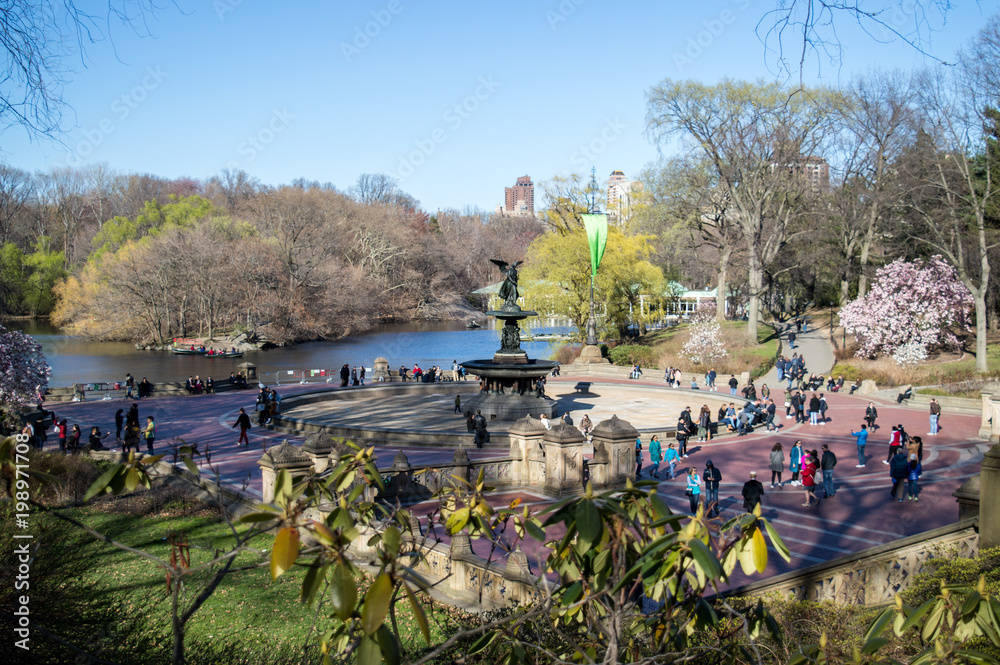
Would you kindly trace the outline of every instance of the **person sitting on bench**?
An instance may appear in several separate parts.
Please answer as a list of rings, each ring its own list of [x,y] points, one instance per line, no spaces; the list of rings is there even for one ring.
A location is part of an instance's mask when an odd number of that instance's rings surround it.
[[[911,385],[907,385],[904,391],[897,395],[897,404],[901,404],[903,400],[911,399],[913,390]]]

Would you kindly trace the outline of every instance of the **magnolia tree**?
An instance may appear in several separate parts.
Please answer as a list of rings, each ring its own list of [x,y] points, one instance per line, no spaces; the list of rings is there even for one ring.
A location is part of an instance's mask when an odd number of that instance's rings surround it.
[[[689,339],[682,348],[680,355],[697,364],[709,364],[728,355],[721,338],[722,333],[721,327],[716,318],[716,306],[714,301],[701,303],[692,318]]]
[[[949,328],[956,326],[968,328],[973,300],[969,290],[959,281],[956,270],[936,254],[925,262],[919,259],[910,262],[899,259],[877,270],[873,288],[862,298],[852,301],[840,310],[840,319],[847,332],[855,334],[861,343],[857,356],[872,358],[880,354],[892,356],[898,364],[914,364],[926,358],[929,349],[939,346],[959,347],[959,341]]]
[[[39,399],[47,386],[51,371],[40,346],[29,335],[16,331],[8,331],[0,324],[0,406],[21,408]]]

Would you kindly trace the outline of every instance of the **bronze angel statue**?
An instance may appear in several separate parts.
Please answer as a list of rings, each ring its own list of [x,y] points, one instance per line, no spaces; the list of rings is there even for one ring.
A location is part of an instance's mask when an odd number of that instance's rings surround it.
[[[499,290],[499,295],[504,301],[503,309],[519,309],[517,302],[519,296],[518,291],[518,278],[517,267],[523,263],[523,261],[517,261],[512,264],[509,264],[503,260],[491,259],[491,262],[498,266],[506,278]]]

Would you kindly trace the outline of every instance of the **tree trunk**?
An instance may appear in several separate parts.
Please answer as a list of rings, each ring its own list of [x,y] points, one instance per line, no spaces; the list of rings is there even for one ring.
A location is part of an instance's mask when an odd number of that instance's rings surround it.
[[[867,292],[867,276],[866,272],[869,261],[871,247],[874,241],[877,212],[873,212],[869,220],[869,223],[862,243],[859,264],[859,282],[857,299],[863,298]]]
[[[977,373],[986,373],[988,369],[987,364],[987,311],[985,293],[985,287],[974,293],[974,302],[976,317],[976,369]]]
[[[758,330],[760,297],[763,285],[764,269],[757,251],[755,247],[750,246],[748,256],[748,275],[749,297],[747,309],[748,316],[746,334],[747,341],[752,345],[758,345]]]
[[[722,322],[726,320],[727,284],[728,266],[733,249],[730,245],[723,246],[718,273],[717,294],[717,305],[716,320]]]

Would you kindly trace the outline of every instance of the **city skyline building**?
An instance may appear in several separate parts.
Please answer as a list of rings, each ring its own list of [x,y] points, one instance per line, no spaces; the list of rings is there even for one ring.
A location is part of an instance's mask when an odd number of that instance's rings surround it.
[[[514,187],[506,187],[503,213],[510,215],[534,215],[534,186],[530,176],[526,175],[517,178]]]

